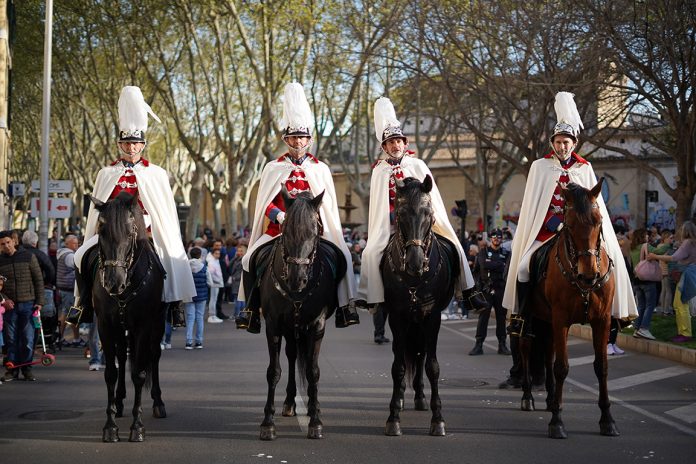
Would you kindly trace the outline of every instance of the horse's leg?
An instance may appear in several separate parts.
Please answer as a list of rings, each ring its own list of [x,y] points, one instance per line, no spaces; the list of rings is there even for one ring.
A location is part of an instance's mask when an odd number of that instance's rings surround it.
[[[126,397],[126,386],[125,382],[126,372],[126,365],[128,357],[128,338],[122,329],[118,336],[116,351],[116,355],[118,363],[118,376],[115,401],[116,405],[116,417],[122,417],[124,408],[124,400]]]
[[[425,362],[425,368],[431,387],[431,397],[430,406],[432,413],[431,423],[429,433],[432,436],[445,436],[445,422],[441,414],[441,402],[439,394],[438,382],[440,371],[436,353],[437,349],[437,343],[441,320],[438,313],[435,315],[431,314],[428,318],[425,328],[425,338],[427,358]]]
[[[114,346],[113,335],[110,330],[102,330],[100,336],[103,352],[103,358],[106,366],[104,376],[107,389],[107,406],[106,411],[107,419],[103,429],[103,434],[102,438],[103,442],[119,442],[118,427],[115,421],[117,414],[117,409],[115,401],[115,388],[118,375],[117,369],[115,363],[115,350]]]
[[[412,384],[413,389],[415,394],[414,395],[415,410],[422,411],[428,410],[428,406],[425,397],[424,392],[423,375],[425,359],[425,353],[417,353],[415,367],[415,373]]]
[[[593,338],[593,344],[595,355],[595,359],[593,364],[595,373],[598,380],[599,388],[599,395],[598,404],[601,411],[601,417],[599,422],[600,428],[600,434],[608,436],[619,436],[620,434],[610,411],[610,403],[608,395],[607,382],[608,367],[607,356],[607,346],[610,322],[612,321],[608,314],[605,319],[592,324]]]
[[[268,391],[266,404],[264,408],[264,419],[260,427],[260,440],[274,440],[276,437],[276,431],[274,421],[274,415],[275,411],[274,402],[275,390],[281,375],[280,355],[280,351],[282,343],[282,337],[279,335],[271,335],[270,330],[267,324],[267,331],[266,335],[270,361],[267,370],[267,379]]]
[[[405,387],[405,365],[406,321],[400,321],[392,312],[389,316],[389,322],[394,338],[392,349],[394,357],[391,372],[393,383],[393,388],[392,397],[390,403],[390,414],[387,420],[385,428],[385,435],[392,436],[399,436],[402,434],[400,426],[400,412],[403,402]]]
[[[531,389],[530,359],[532,346],[531,348],[532,341],[529,337],[519,337],[519,353],[522,370],[522,384],[523,396],[521,400],[521,410],[526,411],[535,411],[534,400]]]
[[[282,416],[291,417],[296,416],[296,404],[295,399],[297,394],[296,379],[297,342],[292,334],[289,338],[286,339],[285,353],[288,361],[288,381],[286,389],[286,397],[283,405]]]
[[[161,322],[157,322],[152,336],[150,349],[152,362],[151,369],[152,382],[151,389],[151,397],[153,400],[153,417],[158,418],[166,418],[166,412],[165,405],[161,397],[161,390],[159,382],[159,363],[161,356],[161,348],[160,343],[164,332],[164,328]],[[162,319],[165,317],[161,314]]]
[[[320,418],[320,404],[318,398],[318,384],[320,376],[320,370],[318,360],[324,333],[324,329],[325,319],[321,318],[315,326],[314,330],[310,330],[307,335],[308,339],[308,345],[307,352],[301,354],[308,357],[305,359],[308,361],[305,365],[307,366],[306,377],[308,383],[307,390],[308,402],[307,407],[309,419],[307,437],[311,439],[319,439],[323,438],[323,424]]]
[[[545,387],[547,392],[546,405],[546,411],[551,411],[555,398],[555,377],[553,371],[554,350],[553,335],[550,325],[549,325],[544,332],[543,343],[543,358],[545,377]]]
[[[567,348],[567,344],[568,326],[554,323],[553,328],[554,351],[555,357],[553,368],[555,384],[555,393],[551,407],[552,417],[548,427],[548,436],[551,438],[567,438],[567,434],[561,417],[564,382],[569,370]]]
[[[143,333],[138,335],[131,345],[131,351],[130,355],[134,361],[131,367],[131,377],[134,387],[134,400],[132,412],[133,420],[131,424],[129,442],[140,442],[144,441],[144,437],[145,429],[142,421],[143,417],[142,400],[142,391],[148,376],[150,358],[149,333],[145,334]],[[129,334],[129,337],[134,337],[136,334]]]

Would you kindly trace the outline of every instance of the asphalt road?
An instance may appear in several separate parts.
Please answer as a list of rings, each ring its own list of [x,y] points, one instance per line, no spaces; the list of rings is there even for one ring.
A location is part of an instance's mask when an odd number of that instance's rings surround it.
[[[306,439],[307,416],[279,417],[286,381],[285,371],[276,395],[278,440],[270,443],[258,440],[266,394],[265,372],[268,360],[265,337],[235,330],[232,322],[206,326],[204,350],[185,351],[182,329],[174,333],[174,349],[163,352],[161,382],[168,418],[156,419],[149,414],[151,402],[147,394],[146,442],[102,444],[101,430],[105,420],[106,393],[102,372],[89,372],[79,349],[65,347],[54,366],[35,368],[36,382],[13,381],[0,386],[0,463],[112,463],[116,462],[175,463],[419,463],[619,463],[655,461],[675,464],[693,460],[696,450],[696,371],[689,367],[631,351],[610,361],[610,394],[613,401],[612,411],[622,436],[613,438],[599,435],[596,381],[592,368],[590,343],[570,338],[571,371],[566,386],[563,416],[569,437],[566,441],[546,438],[549,412],[520,412],[520,390],[498,390],[510,366],[512,358],[495,354],[496,341],[491,329],[484,350],[486,355],[474,357],[466,355],[473,344],[475,321],[444,321],[439,344],[443,414],[448,427],[445,438],[427,435],[431,413],[413,411],[412,390],[406,391],[406,410],[402,414],[403,437],[388,437],[383,434],[391,391],[390,367],[392,358],[390,346],[373,344],[371,319],[363,314],[363,324],[346,329],[330,327],[323,342],[319,391],[325,439]],[[122,439],[128,438],[132,392],[129,380],[125,416],[118,420]],[[544,392],[535,393],[537,407],[544,407]]]

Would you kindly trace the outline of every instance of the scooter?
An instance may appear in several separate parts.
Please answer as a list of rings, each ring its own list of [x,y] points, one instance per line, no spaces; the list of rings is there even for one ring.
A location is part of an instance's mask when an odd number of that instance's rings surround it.
[[[43,353],[38,360],[15,365],[12,361],[7,361],[4,366],[8,369],[12,369],[40,364],[47,367],[55,363],[55,356],[46,352],[46,347],[45,338],[40,316],[39,311],[36,311],[33,316],[35,328],[38,328],[41,336],[42,347]]]

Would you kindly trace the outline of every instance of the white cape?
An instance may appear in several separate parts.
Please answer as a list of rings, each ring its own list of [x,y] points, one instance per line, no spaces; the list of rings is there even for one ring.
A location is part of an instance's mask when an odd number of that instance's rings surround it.
[[[351,265],[352,261],[350,253],[344,239],[333,179],[329,167],[324,163],[309,156],[300,164],[313,195],[316,196],[324,192],[322,203],[320,209],[320,216],[324,227],[323,238],[333,243],[343,252],[348,269],[344,278],[339,282],[338,295],[339,306],[346,306],[355,296],[355,279]],[[269,162],[263,170],[258,191],[251,234],[249,241],[249,248],[246,255],[249,259],[243,260],[244,268],[248,271],[248,262],[253,253],[257,248],[271,239],[268,235],[264,234],[267,223],[265,212],[266,208],[278,194],[296,166],[284,156],[278,160]],[[238,295],[239,301],[245,301],[243,276]]]
[[[393,168],[386,160],[380,160],[374,167],[371,177],[368,225],[368,240],[362,255],[362,261],[359,297],[370,304],[384,302],[384,288],[379,266],[391,233],[389,202],[389,182]],[[435,217],[433,231],[450,240],[456,247],[460,260],[460,287],[455,291],[457,295],[461,290],[470,288],[475,284],[462,246],[449,220],[446,209],[433,177],[433,187],[430,193]],[[413,177],[422,182],[427,175],[433,176],[426,164],[420,159],[405,155],[401,161],[401,168],[405,177]]]
[[[159,166],[149,163],[146,167],[142,162],[135,165],[132,169],[137,180],[139,197],[151,220],[152,237],[155,249],[167,274],[164,284],[164,301],[169,302],[178,301],[191,302],[196,293],[191,271],[180,233],[180,227],[176,207],[167,172]],[[112,166],[101,168],[95,182],[93,196],[101,201],[107,201],[120,177],[125,173],[126,167],[120,162]],[[85,244],[96,232],[98,212],[92,203],[89,211],[85,233]]]
[[[533,162],[528,175],[522,204],[519,215],[520,219],[513,241],[512,252],[502,306],[517,313],[517,304],[516,283],[521,259],[532,247],[538,233],[541,229],[554,191],[563,169],[556,157],[538,159]],[[629,276],[625,264],[604,200],[601,195],[597,199],[603,219],[602,225],[604,240],[602,244],[615,266],[616,289],[612,309],[612,316],[618,318],[632,318],[637,316],[636,305]],[[589,189],[596,185],[597,180],[591,165],[587,163],[576,162],[568,171],[569,181]]]

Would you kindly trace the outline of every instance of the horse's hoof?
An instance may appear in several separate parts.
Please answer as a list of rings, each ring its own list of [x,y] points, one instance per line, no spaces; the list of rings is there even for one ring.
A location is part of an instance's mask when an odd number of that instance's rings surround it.
[[[323,429],[322,425],[316,425],[314,426],[310,426],[308,427],[307,438],[312,439],[322,439],[323,437]]]
[[[606,436],[620,436],[620,433],[615,423],[611,422],[612,423],[606,423],[604,424],[600,423],[600,431],[601,435]]]
[[[551,423],[548,427],[548,434],[549,438],[559,439],[563,439],[567,438],[567,434],[563,425],[564,424],[559,424],[551,425]]]
[[[418,398],[416,399],[415,400],[415,410],[420,411],[427,411],[428,409],[428,405],[425,399],[423,398]]]
[[[269,425],[271,426],[261,426],[260,431],[260,440],[267,441],[271,441],[276,439],[276,430],[274,425]]]
[[[164,405],[160,405],[162,406],[153,406],[153,417],[158,418],[165,418],[167,417],[166,410]]]
[[[524,399],[524,397],[521,401],[521,410],[524,411],[534,411],[535,409],[533,397],[532,399]]]
[[[119,442],[120,440],[118,433],[118,428],[116,427],[112,427],[108,428],[104,428],[103,430],[103,434],[102,441],[106,443],[112,443]]]
[[[445,436],[446,434],[445,427],[445,423],[444,421],[440,421],[438,422],[432,422],[430,426],[430,429],[429,434],[432,436]]]
[[[290,405],[288,404],[284,404],[283,407],[282,412],[282,416],[287,417],[292,417],[296,416],[296,408],[294,404]]]
[[[387,422],[385,428],[385,435],[390,436],[401,436],[402,434],[400,426],[400,422],[396,421],[392,422]]]
[[[129,441],[132,442],[142,442],[144,441],[145,429],[144,427],[134,427],[136,428],[131,428],[130,432]]]

